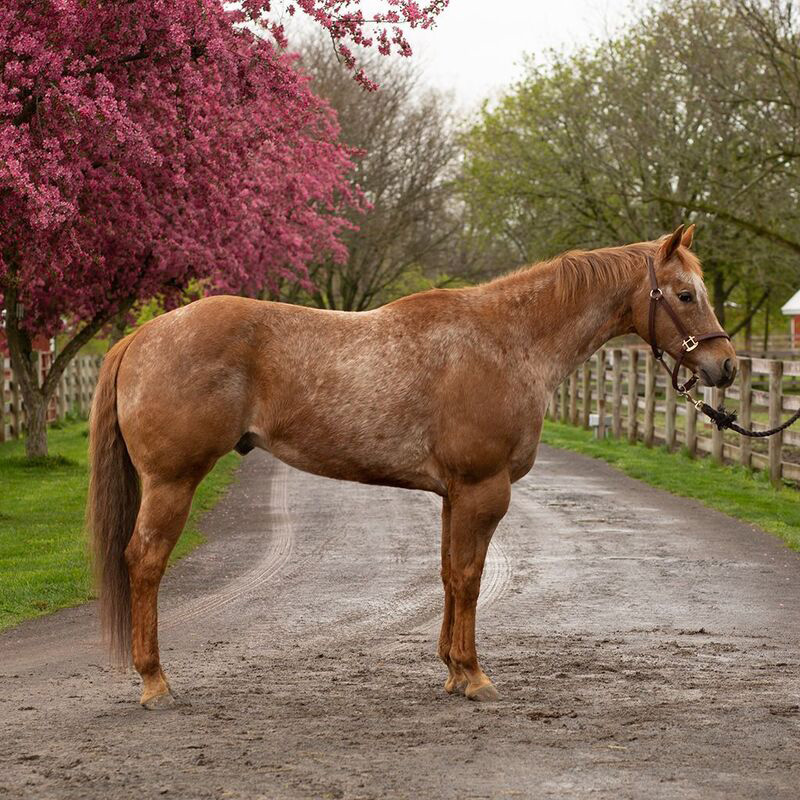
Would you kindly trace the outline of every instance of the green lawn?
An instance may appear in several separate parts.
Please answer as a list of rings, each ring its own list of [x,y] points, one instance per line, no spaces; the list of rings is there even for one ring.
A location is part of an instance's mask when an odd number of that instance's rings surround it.
[[[773,489],[763,473],[752,473],[741,467],[719,465],[707,458],[692,460],[683,452],[669,453],[663,447],[648,449],[642,443],[630,444],[624,440],[606,439],[597,441],[592,433],[581,428],[546,420],[541,441],[551,446],[567,449],[605,460],[630,476],[673,493],[697,499],[710,507],[757,526],[780,537],[791,549],[800,550],[800,492],[790,488]]]
[[[31,465],[25,460],[23,440],[0,444],[0,631],[25,619],[84,602],[92,597],[91,585],[83,521],[88,478],[87,457],[87,422],[68,422],[49,432],[50,456],[45,463]],[[196,526],[199,515],[213,506],[231,482],[238,459],[233,453],[220,460],[198,489],[189,522],[172,556],[174,561],[204,541]]]

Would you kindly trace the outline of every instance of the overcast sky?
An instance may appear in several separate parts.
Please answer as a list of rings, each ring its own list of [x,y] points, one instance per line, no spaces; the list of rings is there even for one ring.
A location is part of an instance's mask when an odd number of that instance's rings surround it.
[[[411,33],[410,41],[430,83],[440,89],[453,89],[460,104],[468,108],[492,93],[509,85],[519,74],[519,67],[524,53],[542,54],[549,48],[573,48],[577,45],[589,43],[593,37],[614,30],[640,10],[652,4],[646,0],[450,0],[450,5],[442,14],[435,29]]]
[[[409,31],[409,39],[414,50],[414,58],[430,85],[440,89],[453,91],[461,110],[471,110],[483,99],[505,88],[519,76],[524,53],[539,55],[552,48],[571,50],[620,27],[623,22],[651,4],[650,0],[450,0],[450,6],[441,14],[436,28],[425,31]],[[291,39],[294,33],[315,27],[303,13],[292,18],[282,15]],[[362,0],[364,14],[386,6],[385,0]],[[276,12],[281,5],[274,3]]]

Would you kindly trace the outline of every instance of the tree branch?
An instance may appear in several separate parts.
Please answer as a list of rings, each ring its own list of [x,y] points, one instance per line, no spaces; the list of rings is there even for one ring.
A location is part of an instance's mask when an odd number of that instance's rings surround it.
[[[676,199],[665,196],[653,196],[643,199],[644,203],[654,202],[661,202],[678,207],[684,208],[688,211],[696,211],[710,214],[775,243],[783,246],[795,252],[800,254],[800,242],[790,238],[761,224],[748,220],[714,205],[693,200],[683,199]]]

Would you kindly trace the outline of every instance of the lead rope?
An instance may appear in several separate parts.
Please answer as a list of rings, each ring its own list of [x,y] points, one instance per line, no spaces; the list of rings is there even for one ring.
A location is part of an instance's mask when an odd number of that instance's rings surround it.
[[[780,425],[774,428],[762,431],[747,430],[736,424],[737,411],[728,411],[721,405],[716,409],[702,401],[694,401],[688,393],[682,393],[695,408],[705,414],[719,430],[730,429],[744,436],[752,438],[765,438],[779,433],[794,424],[800,417],[800,410],[796,411],[793,415]]]

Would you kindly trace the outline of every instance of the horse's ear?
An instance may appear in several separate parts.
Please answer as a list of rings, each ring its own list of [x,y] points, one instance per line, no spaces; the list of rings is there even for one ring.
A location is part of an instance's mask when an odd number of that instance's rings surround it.
[[[681,238],[681,245],[687,249],[691,247],[693,241],[693,237],[696,226],[695,224],[691,224],[684,232]]]
[[[662,261],[666,261],[672,256],[679,246],[684,232],[684,226],[680,225],[670,236],[666,237],[659,249],[659,254]]]

